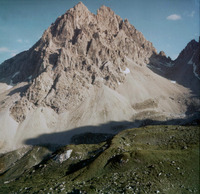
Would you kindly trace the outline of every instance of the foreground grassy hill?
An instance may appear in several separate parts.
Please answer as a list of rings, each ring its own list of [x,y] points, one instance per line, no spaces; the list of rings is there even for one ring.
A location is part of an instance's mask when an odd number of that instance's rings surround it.
[[[60,148],[55,152],[45,147],[29,147],[0,156],[0,193],[191,193],[199,193],[199,131],[200,127],[194,126],[149,126],[145,127],[125,130],[113,137],[108,134],[84,134],[73,138],[73,144]]]

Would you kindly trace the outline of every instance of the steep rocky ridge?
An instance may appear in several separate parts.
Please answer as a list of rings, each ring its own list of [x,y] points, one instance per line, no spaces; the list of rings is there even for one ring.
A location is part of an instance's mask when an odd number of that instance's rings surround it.
[[[122,83],[125,78],[125,73],[127,58],[133,59],[137,63],[141,65],[147,63],[150,56],[157,52],[150,42],[146,41],[142,34],[133,27],[127,20],[123,20],[107,7],[103,6],[97,11],[97,15],[92,14],[82,3],[80,3],[57,19],[44,33],[41,39],[28,51],[19,55],[15,58],[5,62],[2,66],[1,71],[6,78],[10,75],[12,79],[12,83],[26,81],[30,78],[32,82],[25,96],[31,102],[35,105],[44,103],[49,106],[59,113],[82,101],[85,96],[83,95],[91,84],[99,86],[103,84],[113,89],[117,88],[119,82]],[[25,103],[19,100],[13,111],[14,112],[22,105]],[[20,121],[23,118],[15,118]],[[7,70],[9,65],[10,71]],[[14,74],[20,72],[16,75]]]
[[[81,126],[94,125],[111,121],[132,121],[144,119],[164,120],[172,118],[180,118],[184,117],[187,110],[187,106],[185,102],[190,96],[189,90],[156,74],[152,71],[147,66],[155,68],[162,62],[164,68],[169,62],[171,65],[171,59],[166,57],[163,52],[157,54],[156,50],[151,43],[145,39],[143,35],[130,24],[127,19],[123,20],[113,12],[110,8],[103,6],[98,10],[96,15],[92,14],[81,2],[56,20],[44,33],[41,39],[30,49],[6,61],[0,65],[0,86],[1,90],[0,101],[0,120],[1,124],[0,129],[0,145],[3,150],[13,149],[24,144],[24,140],[34,137],[44,133],[49,133],[70,130]],[[111,126],[106,127],[94,132],[107,132]],[[64,144],[70,141],[70,134],[64,142]],[[59,139],[54,139],[55,143],[61,143]],[[86,127],[83,132],[89,131]]]
[[[200,43],[195,40],[191,40],[187,45],[182,51],[179,55],[178,58],[174,61],[174,65],[170,70],[168,74],[171,79],[175,80],[180,84],[186,87],[191,89],[194,94],[199,96],[200,94],[200,84],[199,86],[200,80]]]

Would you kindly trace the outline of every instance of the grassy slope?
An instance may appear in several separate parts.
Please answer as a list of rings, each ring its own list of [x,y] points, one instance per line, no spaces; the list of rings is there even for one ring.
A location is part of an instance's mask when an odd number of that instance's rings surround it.
[[[23,174],[13,181],[7,183],[4,178],[9,171],[0,176],[0,180],[5,180],[1,183],[0,190],[1,193],[16,192],[22,193],[26,192],[31,193],[37,192],[52,193],[64,192],[80,193],[80,191],[90,193],[143,193],[199,193],[199,127],[163,126],[150,126],[142,128],[132,129],[123,131],[108,141],[97,144],[89,144],[69,145],[57,151],[49,158],[37,165],[27,170]],[[60,163],[56,158],[70,149],[73,150],[70,158],[64,162]]]

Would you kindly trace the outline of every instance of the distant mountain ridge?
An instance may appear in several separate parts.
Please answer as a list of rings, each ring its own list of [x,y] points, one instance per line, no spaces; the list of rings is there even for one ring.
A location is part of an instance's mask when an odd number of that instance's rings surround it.
[[[200,43],[195,40],[191,40],[187,45],[182,51],[179,55],[177,59],[175,60],[173,68],[170,71],[170,77],[175,80],[180,84],[186,87],[191,89],[195,94],[199,95],[200,91],[200,87],[199,83],[200,77]]]

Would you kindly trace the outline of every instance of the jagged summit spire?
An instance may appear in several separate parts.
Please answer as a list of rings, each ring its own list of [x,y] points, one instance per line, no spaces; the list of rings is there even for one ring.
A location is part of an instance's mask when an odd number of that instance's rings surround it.
[[[106,14],[104,15],[112,14],[110,15],[115,15],[114,11],[109,7],[108,7],[104,5],[102,5],[97,11],[97,15],[103,15]]]
[[[104,5],[103,5],[97,10],[107,10],[111,11],[111,8]]]
[[[66,14],[75,15],[73,14],[78,15],[82,17],[84,16],[82,15],[85,15],[86,13],[86,15],[91,13],[85,5],[81,2],[80,2],[77,4],[72,8],[68,10],[67,11],[64,15]]]
[[[79,3],[74,6],[74,9],[80,10],[87,9],[88,11],[88,8],[80,1]]]

